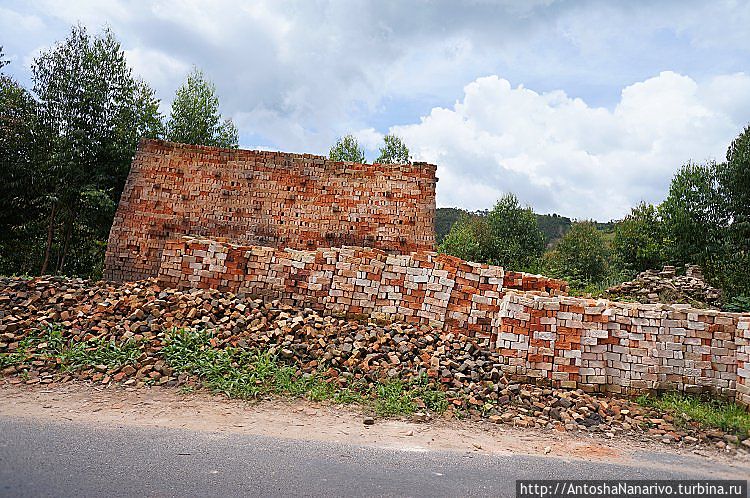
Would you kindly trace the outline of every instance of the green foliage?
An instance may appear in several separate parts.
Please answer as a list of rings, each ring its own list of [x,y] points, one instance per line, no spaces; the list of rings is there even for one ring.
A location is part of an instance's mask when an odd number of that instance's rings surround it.
[[[750,295],[750,125],[731,143],[727,153],[727,163],[719,172],[719,181],[728,225],[725,231],[720,256],[714,265],[717,269],[711,272],[715,279],[727,294],[731,296]]]
[[[723,400],[719,398],[710,398],[695,396],[677,392],[669,392],[657,397],[646,395],[639,396],[635,401],[639,404],[673,414],[675,420],[678,425],[686,426],[694,424],[704,428],[715,428],[744,437],[750,435],[750,415],[744,407],[734,402]]]
[[[366,159],[365,160],[364,150],[360,147],[356,138],[352,135],[347,135],[338,139],[334,145],[330,148],[329,155],[329,159],[333,161],[351,162],[358,163],[365,163]]]
[[[380,149],[380,154],[374,163],[387,164],[409,164],[410,162],[409,150],[402,140],[397,136],[389,134],[384,136],[384,144]]]
[[[577,286],[601,282],[609,274],[609,250],[602,232],[598,230],[593,222],[588,221],[574,223],[571,228],[556,245],[553,250],[545,256],[545,263],[550,275],[568,280],[573,286]]]
[[[40,118],[37,105],[32,95],[11,78],[0,74],[0,162],[3,171],[0,183],[0,256],[0,274],[21,274],[37,272],[44,250],[44,238],[47,192],[51,189],[49,165],[44,150],[51,137],[49,131]]]
[[[723,311],[736,312],[750,312],[750,295],[738,295],[730,299],[723,307]]]
[[[269,352],[237,348],[216,349],[210,343],[211,333],[206,331],[174,330],[162,352],[169,365],[177,372],[183,372],[199,377],[204,386],[215,392],[221,393],[229,397],[245,399],[255,398],[263,394],[274,393],[308,397],[315,400],[331,399],[341,402],[353,402],[359,397],[347,389],[339,390],[316,375],[303,376],[292,366],[282,364],[277,357]]]
[[[292,365],[285,365],[271,352],[236,348],[215,349],[210,343],[211,333],[207,331],[173,330],[162,353],[173,371],[186,373],[198,377],[204,386],[215,392],[234,398],[250,399],[266,394],[279,394],[305,397],[312,400],[331,400],[338,403],[365,403],[374,397],[375,411],[382,415],[409,414],[416,410],[417,400],[421,400],[429,410],[443,411],[448,407],[444,393],[432,387],[424,377],[411,384],[394,381],[376,384],[371,393],[367,385],[354,383],[347,387],[341,387],[334,383],[326,381],[317,374],[302,374]]]
[[[69,371],[103,365],[111,369],[118,368],[128,364],[135,364],[143,351],[143,343],[135,340],[130,340],[119,343],[102,339],[94,339],[89,341],[79,342],[64,339],[62,331],[59,327],[50,327],[42,330],[30,332],[24,340],[20,342],[17,351],[13,353],[0,354],[0,369],[12,365],[16,365],[37,359],[51,358],[57,360],[62,370]]]
[[[522,208],[517,198],[512,194],[506,194],[496,204],[490,212],[485,215],[471,215],[460,218],[453,226],[440,247],[439,251],[469,260],[503,266],[509,269],[522,270],[534,267],[537,263],[544,250],[544,236],[538,227],[536,217],[530,208]]]
[[[464,215],[468,215],[468,212],[459,208],[436,208],[435,221],[436,243],[440,246],[454,224]]]
[[[666,253],[670,262],[677,264],[693,263],[702,265],[709,280],[724,291],[726,301],[730,301],[734,296],[750,295],[750,127],[747,127],[731,144],[727,153],[727,162],[719,164],[713,163],[702,165],[689,164],[683,167],[672,180],[668,197],[658,209],[663,222]]]
[[[142,353],[142,344],[134,340],[129,340],[119,344],[113,341],[108,341],[101,339],[91,341],[69,344],[61,350],[59,355],[64,369],[73,370],[99,365],[104,365],[111,370],[127,365],[134,365]]]
[[[649,269],[660,268],[666,261],[666,253],[664,229],[658,209],[651,204],[641,203],[632,209],[630,214],[616,225],[613,249],[618,261],[627,272],[634,274]]]
[[[186,81],[177,91],[171,109],[171,113],[165,127],[167,140],[181,143],[231,148],[238,148],[238,130],[230,118],[222,119],[219,110],[219,102],[215,86],[206,79],[202,71],[196,68],[188,75]]]
[[[750,251],[750,124],[743,131],[731,144],[727,152],[727,162],[725,167],[720,170],[719,181],[728,216],[731,223],[730,230],[733,241],[744,244],[743,250]]]
[[[672,180],[667,198],[660,206],[659,210],[668,240],[667,250],[672,261],[678,264],[705,261],[719,249],[720,231],[726,220],[722,207],[721,196],[719,192],[718,172],[723,166],[712,163],[701,165],[690,163],[681,168]]]
[[[572,224],[572,219],[556,214],[535,214],[537,221],[538,227],[543,234],[545,243],[548,246],[561,238],[569,229]],[[468,216],[472,214],[480,216],[488,212],[469,213],[468,211],[458,208],[436,208],[435,221],[436,241],[439,246],[442,243],[452,227],[462,216]],[[602,225],[603,227],[608,225],[598,223],[597,226]]]
[[[488,251],[489,245],[485,243],[489,235],[489,226],[486,217],[472,214],[464,214],[454,223],[449,232],[443,240],[439,247],[439,251],[448,254],[470,261],[483,262],[489,260],[490,256]]]
[[[491,256],[488,262],[511,269],[523,270],[533,266],[542,255],[544,248],[544,236],[539,229],[536,217],[530,207],[522,208],[515,194],[507,194],[500,198],[487,216],[491,236],[489,240],[489,252]]]

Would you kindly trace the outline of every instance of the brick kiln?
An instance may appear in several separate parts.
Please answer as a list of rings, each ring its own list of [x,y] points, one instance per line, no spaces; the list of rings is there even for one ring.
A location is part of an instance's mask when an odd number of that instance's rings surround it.
[[[179,144],[155,140],[144,140],[140,144],[128,177],[109,237],[105,261],[104,278],[124,282],[157,276],[165,240],[187,234],[218,238],[241,244],[310,250],[348,245],[377,248],[389,253],[402,254],[435,248],[434,230],[436,166],[424,163],[404,165],[360,164],[329,161],[321,156],[262,151],[236,150]]]

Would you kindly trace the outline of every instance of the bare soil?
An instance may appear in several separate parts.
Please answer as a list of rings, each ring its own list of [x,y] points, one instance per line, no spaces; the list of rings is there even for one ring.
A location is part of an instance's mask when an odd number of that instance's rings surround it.
[[[222,433],[240,433],[294,439],[335,442],[409,451],[432,451],[481,452],[500,455],[509,454],[542,455],[559,458],[592,460],[635,465],[640,451],[685,455],[730,466],[750,475],[750,455],[742,451],[731,454],[711,447],[677,446],[666,445],[652,440],[621,435],[610,438],[582,432],[572,433],[502,426],[483,421],[458,420],[441,417],[422,423],[401,419],[376,419],[374,425],[364,425],[360,407],[311,402],[301,399],[267,399],[253,402],[229,399],[202,391],[187,393],[169,387],[129,388],[115,385],[103,386],[75,382],[41,385],[14,384],[0,380],[0,416],[103,425],[175,428]]]

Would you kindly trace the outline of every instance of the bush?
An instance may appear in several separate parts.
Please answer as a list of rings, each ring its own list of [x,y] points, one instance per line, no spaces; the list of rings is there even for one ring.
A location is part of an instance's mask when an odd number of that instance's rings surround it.
[[[439,247],[439,251],[445,253],[455,256],[468,261],[483,262],[487,261],[491,257],[487,252],[488,249],[487,244],[483,243],[489,236],[489,226],[485,217],[474,215],[464,214],[455,222]]]
[[[593,222],[586,221],[574,223],[571,228],[556,245],[553,250],[545,255],[545,265],[550,275],[568,280],[572,286],[579,287],[604,281],[610,270],[609,258],[610,252],[603,234],[598,230]]]

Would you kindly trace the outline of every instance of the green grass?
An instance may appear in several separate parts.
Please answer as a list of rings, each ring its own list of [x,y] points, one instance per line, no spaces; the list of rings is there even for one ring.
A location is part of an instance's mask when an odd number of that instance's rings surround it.
[[[375,388],[375,412],[379,415],[385,416],[408,415],[417,412],[418,400],[422,401],[427,409],[434,412],[441,413],[447,409],[448,404],[445,393],[430,386],[425,376],[412,383],[405,383],[399,380],[394,380],[377,384]]]
[[[709,398],[675,392],[670,392],[659,396],[641,395],[635,401],[644,406],[658,409],[673,414],[676,424],[683,426],[689,426],[693,421],[703,428],[716,428],[728,433],[743,437],[750,435],[750,413],[742,406],[734,402],[715,398]]]
[[[217,349],[210,345],[211,333],[207,331],[173,330],[162,352],[166,361],[175,372],[187,373],[200,379],[202,385],[214,392],[223,394],[231,398],[250,399],[269,394],[281,394],[307,398],[315,401],[330,400],[342,403],[358,402],[360,397],[355,391],[346,388],[341,388],[323,379],[318,374],[303,375],[293,366],[283,364],[276,356],[266,351],[232,347]]]
[[[443,412],[448,406],[445,394],[431,386],[425,376],[412,383],[405,383],[399,380],[378,383],[371,388],[361,380],[343,388],[334,382],[325,380],[319,373],[303,375],[293,366],[284,364],[274,355],[266,351],[238,348],[216,349],[210,345],[211,333],[207,331],[173,330],[162,352],[169,365],[177,372],[183,372],[198,377],[204,387],[232,398],[250,399],[269,394],[289,395],[306,398],[315,401],[330,400],[337,403],[358,403],[372,406],[377,415],[387,416],[406,415],[416,412],[420,399],[427,409],[436,412]]]
[[[53,332],[60,332],[55,328],[48,328],[43,330],[39,336],[32,333],[28,334],[25,338],[20,341],[17,349],[13,352],[0,354],[0,369],[21,364],[34,359],[36,354],[40,352],[37,346],[45,342],[45,339],[52,337]]]
[[[17,352],[0,355],[0,368],[12,365],[16,365],[32,360],[45,358],[59,360],[60,368],[64,371],[74,371],[78,369],[104,365],[108,368],[118,368],[127,364],[135,364],[138,358],[142,353],[142,344],[132,340],[127,341],[120,344],[102,339],[98,339],[82,342],[74,342],[64,339],[61,329],[57,327],[51,327],[43,330],[38,334],[30,334],[20,342]]]
[[[432,412],[444,412],[448,406],[445,393],[437,389],[423,376],[412,382],[393,380],[369,384],[363,380],[339,383],[335,380],[326,380],[321,373],[304,374],[294,365],[287,364],[268,351],[237,347],[215,348],[210,342],[213,336],[210,331],[175,329],[167,334],[165,345],[159,353],[176,374],[185,373],[200,381],[201,386],[231,398],[252,399],[267,395],[281,395],[306,398],[313,401],[330,401],[343,404],[355,403],[365,405],[381,416],[409,415],[422,406]],[[17,352],[0,355],[0,368],[21,364],[38,359],[55,360],[62,371],[73,371],[103,365],[110,369],[136,364],[147,343],[130,340],[120,343],[98,339],[81,342],[65,339],[60,328],[54,327],[32,332],[20,343]],[[190,392],[195,386],[187,386],[183,391]]]

